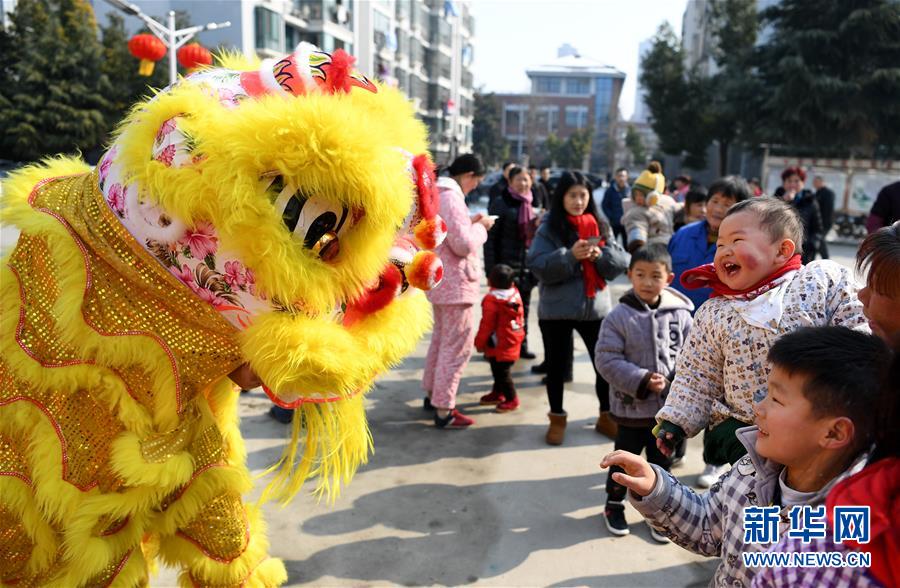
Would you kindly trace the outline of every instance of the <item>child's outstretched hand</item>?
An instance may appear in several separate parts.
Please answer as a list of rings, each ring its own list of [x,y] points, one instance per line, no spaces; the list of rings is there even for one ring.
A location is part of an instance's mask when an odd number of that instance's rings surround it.
[[[642,497],[649,495],[656,483],[656,472],[644,458],[629,452],[621,450],[616,450],[604,457],[600,464],[603,469],[613,466],[620,466],[626,473],[616,472],[612,474],[613,480],[626,487],[636,494]]]

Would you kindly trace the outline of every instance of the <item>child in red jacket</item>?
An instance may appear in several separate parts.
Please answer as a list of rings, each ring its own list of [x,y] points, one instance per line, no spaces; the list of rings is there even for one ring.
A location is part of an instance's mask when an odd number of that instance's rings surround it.
[[[490,289],[482,301],[482,317],[475,340],[475,347],[480,352],[484,352],[489,360],[494,380],[492,391],[480,399],[480,405],[496,405],[496,411],[501,413],[516,410],[519,406],[519,402],[510,372],[512,366],[519,358],[521,345],[525,337],[523,304],[519,292],[514,284],[514,272],[510,266],[503,264],[496,264],[492,269],[488,278]]]

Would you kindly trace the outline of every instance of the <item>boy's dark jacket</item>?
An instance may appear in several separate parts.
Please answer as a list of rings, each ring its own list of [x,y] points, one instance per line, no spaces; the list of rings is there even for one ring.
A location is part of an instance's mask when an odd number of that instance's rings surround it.
[[[477,350],[485,352],[486,356],[502,362],[514,362],[519,359],[521,345],[525,337],[523,304],[518,290],[514,286],[506,290],[491,289],[482,301],[482,316],[479,328],[475,340],[475,346]]]

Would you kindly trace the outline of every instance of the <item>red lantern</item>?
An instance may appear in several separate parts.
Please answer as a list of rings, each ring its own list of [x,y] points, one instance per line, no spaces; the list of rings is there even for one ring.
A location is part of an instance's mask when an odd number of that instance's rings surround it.
[[[211,65],[213,60],[211,54],[207,49],[196,43],[192,43],[184,46],[178,50],[177,57],[179,64],[190,71],[202,66]]]
[[[151,34],[138,34],[131,38],[128,43],[129,50],[132,55],[141,60],[139,71],[140,75],[147,76],[152,75],[155,63],[161,59],[166,53],[166,46],[160,39]]]

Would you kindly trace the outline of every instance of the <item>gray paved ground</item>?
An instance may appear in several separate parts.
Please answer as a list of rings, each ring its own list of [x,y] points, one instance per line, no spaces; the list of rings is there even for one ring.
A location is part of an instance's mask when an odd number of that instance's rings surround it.
[[[333,507],[304,494],[284,509],[272,504],[265,508],[273,554],[284,559],[289,572],[289,585],[349,586],[394,584],[411,585],[574,586],[705,586],[717,561],[692,555],[676,546],[655,544],[634,509],[627,512],[633,534],[623,538],[610,537],[602,523],[605,475],[597,467],[600,457],[613,448],[611,442],[591,429],[598,412],[586,350],[579,340],[576,344],[575,382],[567,387],[566,406],[571,419],[564,446],[551,448],[543,443],[547,408],[544,387],[528,370],[530,362],[521,361],[513,368],[523,407],[517,412],[501,415],[477,405],[477,398],[490,388],[489,364],[476,357],[470,364],[460,390],[459,405],[478,422],[467,431],[436,431],[421,406],[420,378],[428,339],[399,367],[381,378],[369,397],[369,415],[376,451]],[[242,396],[240,410],[250,466],[257,472],[277,459],[287,430],[264,415],[271,404],[260,392]],[[693,439],[684,465],[674,471],[682,480],[692,484],[702,469],[700,439]],[[832,245],[832,257],[849,266],[855,248],[844,245]],[[164,569],[152,585],[174,586],[174,571]],[[540,340],[532,311],[533,344],[540,352]],[[1,232],[4,245],[16,238],[7,227]],[[613,284],[615,296],[625,288],[623,278]]]

